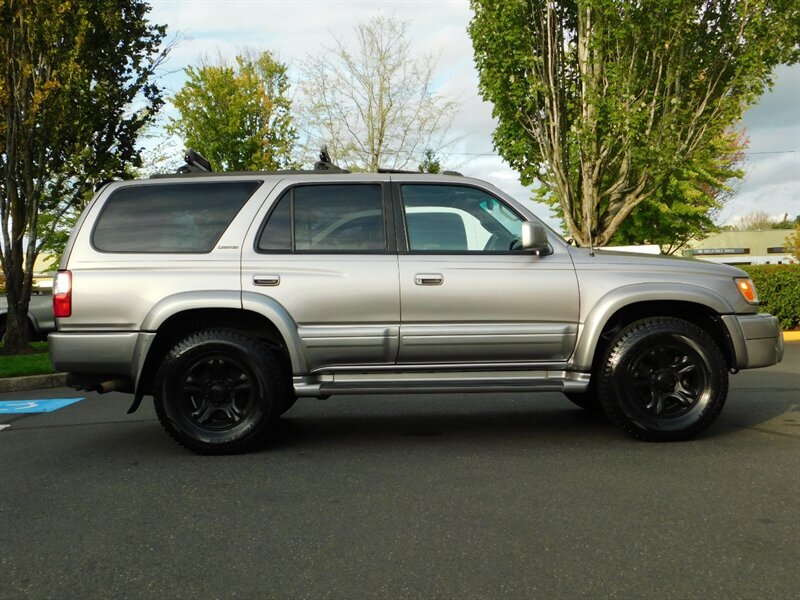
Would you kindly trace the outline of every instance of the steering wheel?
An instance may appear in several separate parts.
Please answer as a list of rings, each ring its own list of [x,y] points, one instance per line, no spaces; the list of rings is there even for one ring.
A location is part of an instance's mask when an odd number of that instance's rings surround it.
[[[509,246],[509,250],[514,251],[522,249],[522,242],[520,238],[514,238],[511,242]]]

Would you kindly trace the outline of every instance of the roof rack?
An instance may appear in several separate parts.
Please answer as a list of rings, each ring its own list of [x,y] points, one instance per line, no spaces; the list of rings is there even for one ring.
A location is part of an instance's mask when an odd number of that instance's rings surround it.
[[[188,175],[197,176],[212,174],[216,176],[226,176],[264,174],[332,174],[336,173],[349,174],[349,170],[343,169],[333,163],[325,145],[320,148],[319,160],[315,164],[313,170],[305,169],[294,169],[251,171],[236,171],[214,172],[209,161],[200,153],[192,149],[187,149],[184,156],[185,164],[177,169],[177,174],[184,176]],[[421,175],[419,171],[385,168],[378,167],[377,173],[384,174],[402,174]],[[161,178],[174,177],[176,174],[153,174],[150,178]],[[464,176],[458,171],[443,171],[441,175]]]
[[[350,171],[342,169],[333,163],[328,152],[326,145],[323,145],[320,150],[319,159],[314,166],[314,171],[321,171],[341,173],[349,173]]]
[[[210,162],[202,155],[192,149],[187,149],[184,159],[186,164],[180,167],[177,171],[178,173],[183,174],[197,172],[211,172],[212,170]]]
[[[192,149],[187,149],[184,156],[185,164],[177,169],[177,174],[184,175],[203,175],[211,173],[215,175],[269,174],[283,174],[338,173],[350,173],[350,171],[340,168],[332,162],[325,145],[320,150],[320,160],[315,163],[313,170],[301,169],[296,169],[230,172],[213,172],[210,162],[201,154]],[[154,174],[150,178],[162,178],[175,176],[172,174]]]

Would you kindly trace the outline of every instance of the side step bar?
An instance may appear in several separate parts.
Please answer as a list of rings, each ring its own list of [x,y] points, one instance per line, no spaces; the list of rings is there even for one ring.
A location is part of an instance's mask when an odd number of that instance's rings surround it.
[[[536,373],[527,372],[521,373],[510,372],[498,373],[446,373],[413,373],[365,373],[359,374],[355,373],[299,377],[295,377],[293,383],[297,397],[325,397],[336,394],[400,394],[423,393],[493,393],[516,392],[580,392],[588,389],[590,373],[544,371]]]

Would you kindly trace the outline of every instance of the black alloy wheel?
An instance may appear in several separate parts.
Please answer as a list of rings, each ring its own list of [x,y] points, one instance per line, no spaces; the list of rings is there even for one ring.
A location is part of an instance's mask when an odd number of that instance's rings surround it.
[[[287,402],[288,379],[272,348],[235,330],[218,329],[200,331],[178,342],[163,359],[154,386],[154,398],[157,415],[163,427],[180,444],[196,452],[211,454],[221,454],[241,452],[252,448],[265,434],[271,421],[278,416]]]
[[[718,346],[707,333],[692,323],[672,317],[654,317],[641,320],[622,329],[612,342],[605,354],[599,384],[600,399],[604,409],[612,420],[634,437],[648,441],[674,441],[694,436],[711,424],[722,410],[727,395],[728,381],[727,365]]]

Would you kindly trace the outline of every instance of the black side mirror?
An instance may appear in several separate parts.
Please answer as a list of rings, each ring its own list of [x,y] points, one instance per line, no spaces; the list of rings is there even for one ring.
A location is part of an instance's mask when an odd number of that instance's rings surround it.
[[[551,248],[549,244],[546,229],[541,223],[528,221],[522,223],[522,248],[533,252],[538,255],[545,255],[551,253]]]

